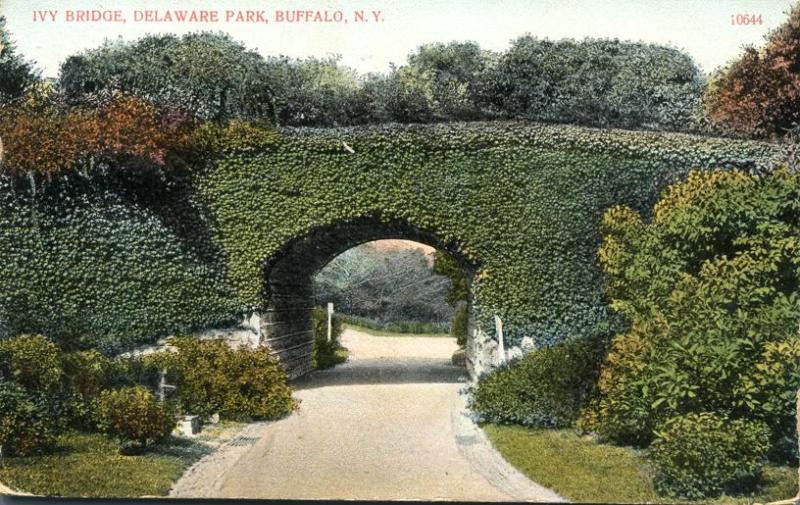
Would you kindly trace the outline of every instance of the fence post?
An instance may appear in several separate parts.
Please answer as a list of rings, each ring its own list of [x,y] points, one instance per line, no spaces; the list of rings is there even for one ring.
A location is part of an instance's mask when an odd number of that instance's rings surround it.
[[[506,356],[504,344],[503,327],[502,319],[496,315],[494,317],[496,332],[498,342],[497,355],[498,353],[497,361],[497,365],[503,365],[506,361]]]
[[[332,318],[334,310],[334,305],[332,302],[328,302],[327,307],[327,341],[330,342],[332,337]]]

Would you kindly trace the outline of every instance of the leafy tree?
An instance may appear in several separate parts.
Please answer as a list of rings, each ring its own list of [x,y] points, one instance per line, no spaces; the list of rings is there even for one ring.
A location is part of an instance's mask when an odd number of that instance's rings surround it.
[[[787,21],[768,35],[766,45],[760,50],[751,46],[746,47],[741,57],[716,73],[710,82],[705,99],[707,113],[712,123],[720,127],[734,132],[757,137],[779,137],[791,132],[800,133],[800,4],[796,4],[789,12]]]
[[[586,418],[590,427],[614,441],[646,445],[653,438],[653,430],[672,416],[710,411],[728,418],[761,420],[770,427],[775,450],[793,435],[794,393],[800,385],[800,367],[797,331],[800,320],[800,176],[783,171],[767,177],[734,172],[693,172],[685,182],[672,186],[655,206],[652,223],[647,223],[627,207],[614,207],[605,213],[600,260],[607,276],[607,291],[612,307],[630,321],[630,329],[615,338],[599,378],[598,395]],[[790,454],[797,450],[793,443]]]
[[[93,107],[74,107],[63,110],[49,103],[25,102],[11,105],[0,110],[0,121],[4,126],[3,142],[5,154],[0,165],[3,172],[18,176],[42,176],[49,179],[62,173],[76,170],[89,171],[99,168],[121,167],[132,161],[139,167],[143,162],[149,166],[164,167],[169,150],[181,144],[180,121],[168,121],[169,117],[148,103],[131,96],[117,95],[95,103]]]
[[[369,243],[347,251],[335,259],[318,274],[315,280],[315,291],[319,303],[335,302],[340,312],[386,322],[397,321],[408,321],[437,322],[449,320],[453,313],[453,307],[444,300],[450,283],[447,278],[434,274],[428,259],[420,249],[379,250]]]
[[[369,103],[364,101],[365,96],[359,93],[361,84],[355,71],[339,64],[339,57],[294,59],[283,56],[270,58],[267,61],[265,78],[274,92],[276,112],[280,124],[295,126],[332,126],[358,124],[369,119]]]
[[[265,60],[257,53],[249,50],[226,35],[203,32],[189,34],[179,37],[172,35],[148,35],[132,43],[108,42],[99,48],[69,57],[61,67],[60,85],[70,103],[83,103],[87,98],[105,90],[121,90],[147,100],[159,107],[177,107],[202,119],[222,120],[233,118],[274,120],[273,93],[268,84],[268,67]]]
[[[0,103],[22,97],[30,86],[38,82],[40,78],[38,73],[30,62],[26,61],[16,52],[16,48],[6,27],[6,20],[5,16],[0,16]]]
[[[594,126],[631,128],[638,127],[673,130],[691,129],[697,120],[703,83],[702,74],[689,56],[677,49],[649,44],[599,39],[549,41],[526,35],[513,41],[511,47],[483,74],[478,93],[481,106],[491,113],[540,121],[564,122]]]

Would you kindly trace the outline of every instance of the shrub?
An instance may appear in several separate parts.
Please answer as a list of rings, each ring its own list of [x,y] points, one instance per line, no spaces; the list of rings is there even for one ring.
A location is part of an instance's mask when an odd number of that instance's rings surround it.
[[[763,423],[743,420],[729,420],[724,417],[707,413],[699,413],[675,417],[668,420],[658,432],[649,452],[650,457],[656,469],[656,485],[659,492],[675,497],[698,499],[717,496],[724,490],[758,475],[763,464],[769,445],[769,431]]]
[[[587,417],[587,424],[603,436],[620,443],[649,444],[655,427],[670,418],[690,412],[713,411],[732,418],[764,419],[773,431],[773,441],[790,435],[793,411],[788,398],[800,386],[794,348],[800,316],[798,289],[800,266],[800,208],[797,204],[800,191],[800,176],[782,171],[765,177],[734,172],[692,173],[687,180],[668,189],[656,206],[652,223],[645,223],[632,210],[618,207],[608,210],[603,221],[604,241],[599,256],[607,277],[607,292],[614,308],[630,322],[630,329],[615,338],[598,383],[598,394]]]
[[[454,314],[451,329],[451,335],[455,337],[458,345],[462,348],[466,347],[468,336],[468,332],[469,314],[467,305],[462,302],[457,308]]]
[[[164,363],[174,384],[178,387],[178,393],[182,406],[191,413],[206,416],[216,413],[228,418],[241,419],[277,419],[291,412],[296,406],[286,382],[286,373],[266,347],[232,349],[220,340],[201,340],[191,337],[179,337],[170,341],[179,352],[163,355]]]
[[[120,441],[122,454],[131,454],[139,452],[150,446],[163,440],[169,436],[175,426],[175,414],[166,403],[159,402],[148,388],[141,386],[132,386],[116,390],[104,391],[99,397],[99,407],[100,425],[107,434],[116,438]]]
[[[55,430],[51,418],[29,395],[21,386],[0,378],[0,445],[4,456],[24,456],[43,452],[53,446],[55,442]]]
[[[313,312],[314,330],[314,346],[313,357],[316,369],[324,369],[329,368],[345,360],[337,354],[337,350],[341,349],[340,338],[342,331],[342,318],[337,314],[332,315],[331,340],[327,339],[327,309],[320,307],[316,307]]]
[[[22,335],[8,339],[0,340],[0,371],[6,379],[17,383],[29,390],[41,393],[54,390],[60,385],[62,372],[60,358],[60,348],[54,343],[42,335]]]
[[[590,338],[577,338],[554,346],[533,351],[522,358],[481,378],[474,389],[471,408],[487,421],[497,423],[508,423],[539,427],[566,427],[572,425],[579,417],[580,409],[590,394],[596,379],[605,346],[605,337],[594,336]]]
[[[61,355],[61,359],[64,375],[65,384],[71,393],[87,397],[96,397],[108,385],[116,367],[112,361],[97,350],[68,352]]]

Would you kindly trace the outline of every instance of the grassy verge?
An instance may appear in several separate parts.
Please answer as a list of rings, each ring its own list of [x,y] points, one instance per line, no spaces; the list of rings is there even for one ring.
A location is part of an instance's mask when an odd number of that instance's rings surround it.
[[[404,321],[382,322],[362,317],[343,314],[336,315],[347,325],[354,326],[381,334],[377,336],[396,336],[400,334],[443,336],[449,335],[451,323],[428,323],[416,321]]]
[[[377,329],[359,325],[360,324],[346,323],[345,322],[344,327],[374,336],[389,337],[451,337],[450,333],[404,333],[388,330]]]
[[[123,456],[119,454],[117,444],[102,435],[72,432],[60,436],[55,453],[43,456],[4,458],[0,462],[0,481],[17,490],[45,496],[94,497],[124,497],[163,496],[168,493],[173,482],[179,478],[186,468],[210,451],[205,446],[186,440],[173,438],[167,443],[145,454],[136,456]]]
[[[658,496],[653,486],[652,473],[646,460],[641,453],[629,448],[600,444],[587,437],[582,437],[570,430],[540,430],[514,426],[486,425],[484,429],[492,443],[505,459],[532,480],[555,491],[571,501],[617,503],[672,503],[676,501]],[[797,493],[797,470],[786,467],[768,467],[765,472],[762,486],[753,496],[722,497],[704,503],[735,504],[765,503],[792,497]]]
[[[325,369],[333,367],[336,365],[346,362],[349,356],[349,350],[344,347],[338,347],[332,353],[319,355],[317,358],[317,369]]]

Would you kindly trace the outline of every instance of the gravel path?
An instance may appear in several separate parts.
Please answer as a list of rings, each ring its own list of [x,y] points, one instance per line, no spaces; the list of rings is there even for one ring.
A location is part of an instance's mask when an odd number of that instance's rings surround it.
[[[194,466],[174,486],[171,497],[242,498],[503,501],[562,501],[558,495],[533,483],[509,466],[491,447],[482,431],[464,415],[464,397],[458,393],[468,381],[464,371],[448,363],[456,346],[453,339],[430,337],[375,337],[348,328],[341,339],[351,352],[351,360],[330,370],[315,372],[293,384],[301,404],[298,412],[279,422],[253,424],[243,434]]]

